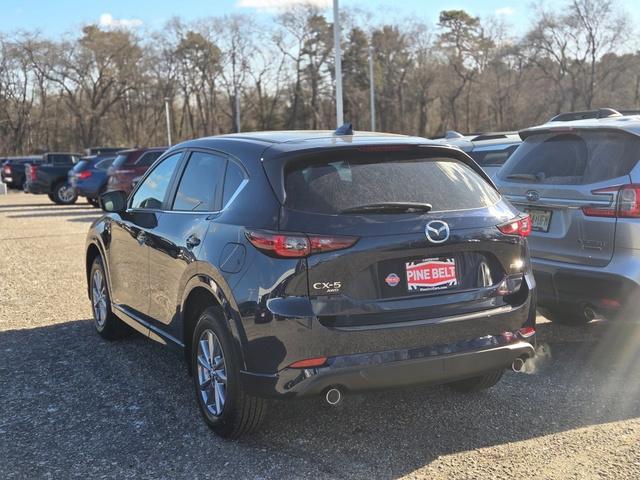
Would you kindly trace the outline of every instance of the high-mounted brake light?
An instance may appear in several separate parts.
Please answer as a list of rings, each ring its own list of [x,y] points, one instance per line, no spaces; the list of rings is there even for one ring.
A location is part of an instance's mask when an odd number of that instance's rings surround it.
[[[314,253],[320,253],[344,249],[352,246],[358,241],[357,237],[337,236],[315,235],[295,234],[270,232],[257,230],[251,230],[246,232],[247,239],[258,249],[264,253],[271,256],[283,258],[302,258]]]
[[[496,226],[503,234],[510,235],[518,235],[522,237],[528,236],[531,232],[531,220],[529,215],[522,215],[506,223]]]
[[[611,201],[609,205],[603,206],[599,206],[595,205],[582,208],[583,214],[587,216],[618,218],[640,218],[640,185],[636,184],[617,186],[603,188],[591,191],[594,195],[611,195]]]
[[[84,170],[77,174],[78,179],[84,179],[88,178],[92,176],[92,172],[88,170]]]

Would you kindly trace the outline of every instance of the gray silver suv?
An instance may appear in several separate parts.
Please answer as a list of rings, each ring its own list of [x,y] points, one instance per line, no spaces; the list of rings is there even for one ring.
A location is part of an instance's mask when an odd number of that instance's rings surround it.
[[[572,121],[553,121],[520,132],[523,142],[497,174],[495,181],[501,193],[517,207],[531,216],[533,230],[529,238],[534,273],[538,286],[538,305],[541,312],[553,321],[568,324],[584,324],[596,316],[617,317],[632,313],[640,302],[636,300],[640,278],[640,123],[640,116],[629,116],[604,108],[595,118]]]

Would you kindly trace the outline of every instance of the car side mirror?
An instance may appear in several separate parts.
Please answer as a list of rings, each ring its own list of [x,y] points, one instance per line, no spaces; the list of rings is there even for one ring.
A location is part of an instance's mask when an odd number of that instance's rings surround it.
[[[127,197],[125,192],[117,190],[118,191],[112,191],[102,194],[100,198],[101,200],[102,209],[106,212],[121,213],[126,210],[127,202]]]

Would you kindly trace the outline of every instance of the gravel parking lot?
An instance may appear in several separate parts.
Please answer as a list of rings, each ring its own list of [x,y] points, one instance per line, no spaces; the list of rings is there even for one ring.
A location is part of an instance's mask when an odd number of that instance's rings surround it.
[[[339,408],[332,409],[315,400],[273,404],[261,432],[243,441],[223,441],[212,434],[200,419],[185,367],[178,354],[137,336],[110,344],[94,333],[84,279],[83,252],[86,228],[100,213],[85,203],[64,207],[51,204],[46,197],[13,193],[0,198],[0,478],[138,477],[203,478],[443,478],[640,478],[640,328],[597,321],[583,328],[558,327],[540,319],[539,340],[550,354],[541,359],[532,375],[508,373],[499,386],[487,392],[464,396],[439,386],[348,397]]]

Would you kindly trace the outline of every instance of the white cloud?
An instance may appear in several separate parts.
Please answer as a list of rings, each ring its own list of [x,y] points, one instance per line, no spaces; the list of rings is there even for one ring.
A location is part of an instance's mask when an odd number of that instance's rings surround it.
[[[513,15],[517,12],[512,8],[514,7],[499,7],[501,8],[496,8],[496,15],[500,15],[509,16]]]
[[[140,26],[144,23],[142,20],[133,18],[129,19],[117,19],[113,17],[110,13],[102,13],[99,19],[99,26],[107,28],[135,28]]]
[[[332,5],[332,0],[236,0],[236,7],[245,8],[250,8],[262,10],[280,10],[288,8],[295,5],[312,5],[321,8],[326,8]]]

